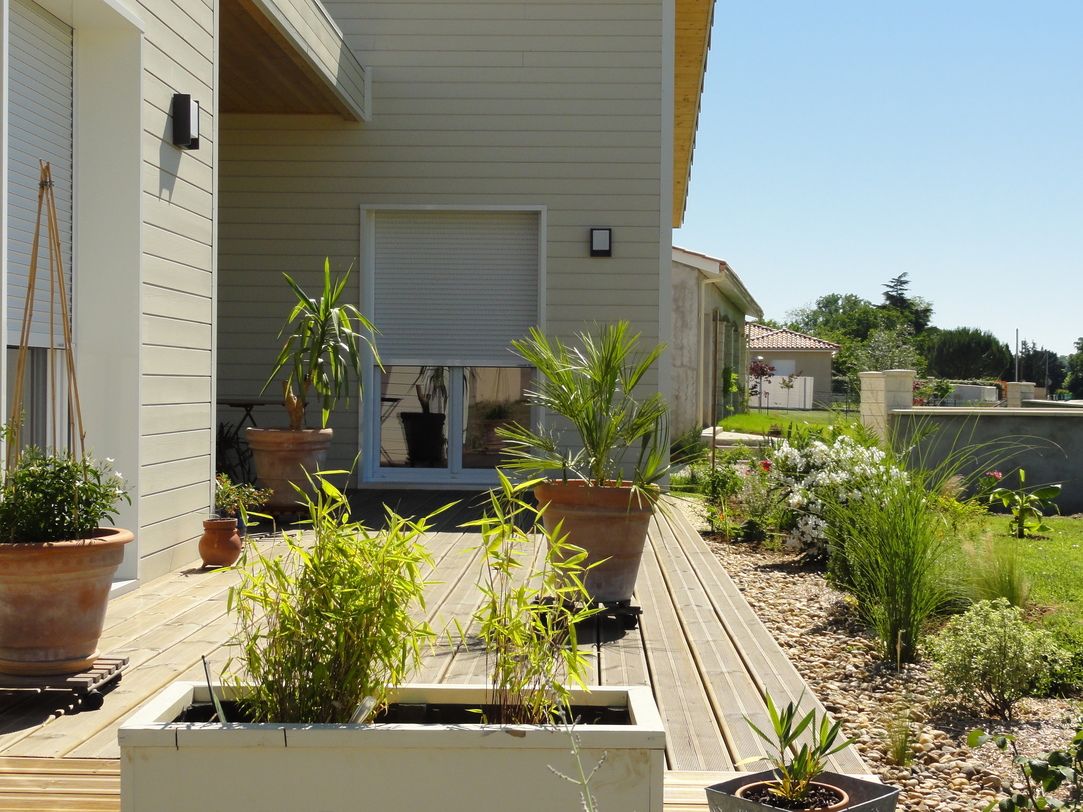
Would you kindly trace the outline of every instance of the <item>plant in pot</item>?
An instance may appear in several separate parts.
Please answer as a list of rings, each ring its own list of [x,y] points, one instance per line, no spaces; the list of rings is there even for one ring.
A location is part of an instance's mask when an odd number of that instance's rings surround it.
[[[414,387],[421,412],[401,412],[399,416],[402,425],[407,451],[407,464],[412,467],[441,467],[446,464],[444,430],[447,415],[442,411],[448,399],[446,380],[447,368],[442,366],[421,366]]]
[[[330,415],[340,398],[349,401],[352,376],[360,398],[364,349],[368,350],[379,365],[379,358],[372,338],[375,328],[353,305],[341,303],[350,272],[332,280],[329,259],[325,259],[322,288],[318,296],[312,298],[286,273],[284,277],[297,300],[278,336],[286,336],[264,390],[285,370],[287,374],[282,384],[284,405],[289,417],[289,428],[246,428],[246,438],[253,455],[258,483],[273,491],[265,509],[272,513],[293,513],[299,508],[294,484],[305,486],[308,481],[304,473],[320,470],[334,434],[327,426]],[[313,430],[305,427],[306,406],[313,395],[320,400],[321,427]]]
[[[893,812],[900,790],[886,785],[827,771],[827,759],[851,744],[849,740],[839,741],[842,726],[837,722],[832,723],[825,713],[818,722],[815,710],[799,716],[797,705],[791,701],[781,711],[767,694],[766,703],[773,730],[765,732],[745,716],[745,721],[754,732],[775,750],[763,757],[774,765],[774,769],[741,776],[706,788],[710,812],[759,812],[778,809],[814,812],[836,812],[843,810],[866,812]]]
[[[67,452],[48,452],[32,447],[13,455],[0,488],[0,674],[48,675],[80,672],[90,667],[98,655],[97,646],[102,630],[113,577],[123,558],[124,545],[134,540],[130,531],[105,525],[114,518],[120,502],[130,502],[122,476],[112,470],[112,460],[96,461],[89,455],[80,456]]]
[[[592,779],[590,790],[604,808],[661,812],[665,735],[648,687],[604,687],[588,694],[566,688],[564,663],[581,678],[584,659],[572,645],[575,629],[561,624],[580,609],[532,600],[543,596],[504,552],[531,540],[510,527],[532,521],[526,503],[501,501],[477,527],[494,589],[481,599],[478,634],[494,647],[493,665],[502,675],[494,685],[409,684],[407,679],[432,635],[421,600],[428,557],[419,543],[430,519],[406,520],[388,510],[385,530],[374,533],[349,520],[345,499],[331,483],[315,478],[320,495],[310,503],[311,545],[291,536],[287,558],[245,553],[241,582],[230,597],[239,619],[237,660],[221,693],[230,723],[201,723],[191,714],[212,698],[207,685],[177,682],[149,702],[120,728],[123,808],[167,811],[214,807],[241,811],[281,808],[283,798],[303,798],[305,809],[357,810],[361,790],[364,807],[392,812],[431,808],[459,812],[506,807],[510,797],[523,812],[575,807],[579,788],[554,777],[547,767],[568,762],[569,732],[550,709],[571,705],[604,718],[621,702],[631,724],[580,724],[575,730],[588,759],[608,752],[606,764]],[[568,550],[565,580],[547,582],[560,589],[574,589],[575,554]],[[539,712],[548,721],[540,725],[515,723]],[[501,493],[521,496],[505,479]],[[503,713],[506,725],[485,723]]]
[[[271,489],[258,489],[247,483],[234,483],[226,473],[218,473],[215,483],[215,515],[202,521],[204,531],[199,543],[199,552],[205,566],[225,567],[233,565],[240,556],[247,529],[249,511],[266,503],[272,494]]]
[[[629,323],[622,321],[602,327],[599,337],[580,332],[575,347],[547,337],[535,328],[527,338],[511,342],[514,351],[538,371],[538,384],[526,393],[527,401],[566,421],[575,435],[571,449],[562,435],[563,425],[532,430],[517,423],[496,429],[505,442],[506,468],[557,475],[534,489],[538,503],[546,506],[542,519],[550,532],[560,523],[573,544],[586,550],[591,566],[584,582],[594,601],[612,604],[630,603],[651,517],[659,505],[661,490],[658,483],[667,475],[668,432],[666,403],[659,392],[639,399],[634,392],[665,348],[661,344],[642,354],[638,352],[639,334],[631,334]]]

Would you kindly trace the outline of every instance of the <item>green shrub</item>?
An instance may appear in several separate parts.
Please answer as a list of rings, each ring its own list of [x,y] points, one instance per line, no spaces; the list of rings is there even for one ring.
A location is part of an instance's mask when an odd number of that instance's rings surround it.
[[[240,686],[252,683],[253,689],[245,705],[251,720],[290,723],[346,723],[364,699],[372,698],[376,712],[386,705],[391,687],[406,682],[419,663],[423,646],[434,636],[426,621],[418,619],[425,584],[420,572],[431,560],[421,541],[429,526],[429,518],[408,520],[387,509],[385,530],[374,532],[351,520],[346,499],[331,483],[316,475],[313,483],[317,500],[308,499],[309,521],[315,541],[306,543],[299,534],[285,534],[286,554],[277,557],[249,543],[239,568],[241,582],[229,591],[229,608],[237,613],[239,627],[233,639],[238,651],[227,667],[226,682]]]
[[[111,460],[97,462],[89,455],[81,459],[69,453],[52,454],[31,446],[23,451],[14,465],[7,473],[0,491],[0,542],[43,542],[87,538],[107,520],[112,521],[120,501],[130,502],[122,476],[111,469]]]
[[[670,456],[672,464],[692,464],[703,460],[707,453],[707,446],[701,437],[701,430],[694,427],[681,434],[671,442],[670,451]]]
[[[1021,558],[1016,545],[1009,546],[993,544],[989,544],[981,548],[971,557],[968,581],[969,592],[974,601],[989,601],[1004,597],[1013,607],[1025,608],[1029,601],[1031,585],[1023,570]]]
[[[858,503],[833,501],[825,504],[824,511],[829,541],[829,574],[836,585],[852,592],[858,599],[859,609],[869,626],[880,639],[883,659],[897,663],[915,661],[925,624],[931,617],[942,611],[956,599],[957,591],[949,572],[952,548],[946,523],[922,483],[914,480],[898,479],[876,499]]]
[[[1022,611],[1001,597],[993,601],[979,601],[965,613],[950,620],[942,631],[930,640],[929,651],[935,663],[935,673],[945,693],[966,702],[978,702],[982,709],[1010,721],[1015,703],[1024,696],[1039,695],[1047,691],[1053,671],[1064,666],[1068,655],[1057,646],[1051,633],[1030,627],[1022,620]]]

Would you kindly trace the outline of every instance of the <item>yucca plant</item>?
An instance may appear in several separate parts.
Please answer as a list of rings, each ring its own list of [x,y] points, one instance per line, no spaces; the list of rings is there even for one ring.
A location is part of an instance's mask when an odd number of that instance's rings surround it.
[[[322,290],[317,297],[310,297],[289,274],[282,274],[297,300],[279,336],[280,340],[285,335],[286,339],[275,360],[273,369],[263,388],[264,392],[284,368],[288,372],[283,384],[284,404],[289,415],[289,428],[296,431],[304,427],[305,411],[311,392],[319,397],[321,408],[321,426],[326,428],[330,414],[339,399],[349,400],[351,375],[356,379],[358,397],[362,392],[363,347],[367,347],[378,365],[379,358],[372,336],[377,330],[353,305],[340,303],[350,275],[349,269],[338,279],[332,279],[329,258],[325,258]]]
[[[585,332],[577,333],[575,346],[550,338],[534,327],[527,338],[512,341],[512,349],[539,372],[536,386],[526,392],[527,401],[567,421],[579,439],[578,445],[562,442],[559,430],[540,428],[533,430],[518,424],[497,429],[497,434],[505,441],[506,467],[536,473],[558,473],[563,480],[573,477],[595,486],[626,482],[650,500],[658,489],[654,486],[669,472],[666,458],[668,447],[667,406],[660,392],[639,400],[634,392],[664,350],[664,345],[657,345],[643,354],[639,352],[640,335],[631,333],[629,322],[621,321],[604,326],[597,337]]]

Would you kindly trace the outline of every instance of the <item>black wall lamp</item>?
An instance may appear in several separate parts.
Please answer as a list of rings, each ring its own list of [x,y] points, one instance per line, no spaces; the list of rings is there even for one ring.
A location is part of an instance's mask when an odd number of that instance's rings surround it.
[[[189,149],[194,150],[199,148],[199,102],[193,99],[190,94],[178,94],[172,96],[171,113],[173,121],[173,144],[182,149]]]
[[[612,237],[610,228],[590,228],[590,257],[612,257]]]

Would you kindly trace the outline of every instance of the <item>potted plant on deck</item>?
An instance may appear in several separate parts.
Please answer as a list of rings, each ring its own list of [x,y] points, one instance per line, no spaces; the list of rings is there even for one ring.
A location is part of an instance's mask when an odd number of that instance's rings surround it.
[[[606,754],[604,766],[591,778],[590,789],[600,808],[661,812],[665,736],[648,687],[606,687],[588,693],[564,686],[582,676],[585,659],[574,645],[574,626],[565,623],[584,610],[554,599],[574,592],[583,557],[554,538],[561,577],[521,578],[513,547],[532,553],[535,515],[522,498],[525,486],[503,481],[486,517],[466,529],[478,531],[485,565],[476,625],[461,644],[486,646],[494,678],[490,685],[413,685],[406,681],[432,635],[420,603],[428,557],[420,542],[430,520],[405,520],[388,510],[385,530],[373,534],[350,520],[344,498],[332,484],[318,479],[318,495],[309,505],[314,539],[310,546],[290,536],[293,557],[282,559],[257,554],[242,566],[242,582],[230,598],[240,618],[238,670],[247,674],[213,690],[261,722],[198,723],[183,715],[187,706],[212,699],[207,685],[175,682],[121,726],[122,808],[164,811],[210,808],[244,811],[296,807],[342,812],[363,808],[394,812],[439,808],[442,812],[476,812],[510,808],[530,812],[578,808],[578,787],[553,776],[549,766],[569,772],[570,730],[551,712],[568,704],[603,721],[574,728],[587,766]],[[608,721],[620,706],[626,723]],[[237,710],[226,704],[230,720]]]
[[[130,501],[121,475],[112,471],[110,459],[100,463],[87,454],[81,457],[68,452],[50,452],[29,448],[13,455],[0,490],[0,673],[35,676],[74,673],[88,669],[96,659],[113,577],[123,558],[124,546],[134,539],[131,531],[107,526],[121,501]]]
[[[585,582],[588,592],[598,603],[630,603],[649,526],[661,493],[658,483],[668,474],[667,404],[658,392],[641,399],[634,392],[665,348],[659,344],[643,355],[638,352],[639,334],[631,334],[629,324],[623,321],[604,326],[598,338],[581,332],[574,347],[547,337],[535,328],[527,338],[511,342],[514,351],[538,371],[538,386],[525,394],[528,401],[567,423],[532,430],[519,424],[498,428],[497,433],[505,442],[505,467],[556,476],[535,489],[537,501],[546,507],[542,518],[551,531],[560,523],[573,544],[587,550],[589,562],[602,562],[588,571]],[[568,426],[573,431],[570,443],[562,431]]]
[[[850,745],[848,739],[840,742],[841,724],[830,721],[825,712],[818,724],[815,709],[799,717],[796,704],[790,702],[780,711],[768,694],[765,702],[772,725],[770,733],[763,731],[746,717],[745,721],[754,732],[775,750],[765,757],[775,769],[744,775],[706,788],[710,812],[762,812],[779,809],[809,812],[839,812],[846,809],[855,812],[894,812],[899,792],[897,788],[866,780],[831,772],[826,769],[828,757]]]
[[[247,522],[249,511],[266,503],[273,493],[268,489],[259,490],[249,483],[234,483],[226,473],[219,473],[215,481],[215,515],[203,520],[203,533],[199,542],[199,553],[205,566],[224,567],[233,565],[240,556],[247,529]]]
[[[287,335],[264,389],[284,370],[288,373],[282,384],[284,405],[290,418],[288,428],[246,428],[246,438],[253,455],[258,483],[273,491],[265,507],[272,513],[290,513],[298,510],[297,493],[292,485],[307,483],[305,472],[320,471],[334,433],[326,424],[340,397],[348,402],[353,376],[360,398],[364,348],[370,351],[377,365],[380,361],[372,338],[375,328],[353,305],[340,303],[350,272],[333,281],[329,260],[325,258],[322,289],[318,297],[310,297],[287,273],[283,276],[297,299],[279,336]],[[321,427],[313,430],[305,427],[306,406],[311,395],[318,397],[321,409]]]

